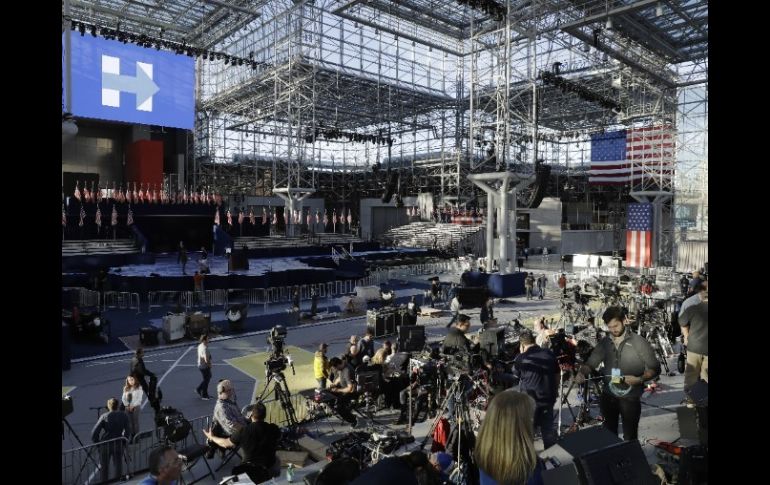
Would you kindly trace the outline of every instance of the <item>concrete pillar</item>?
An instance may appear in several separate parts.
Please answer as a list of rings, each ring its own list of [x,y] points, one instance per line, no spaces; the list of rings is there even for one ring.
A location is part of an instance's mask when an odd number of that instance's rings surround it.
[[[494,254],[494,217],[496,210],[495,198],[493,192],[489,191],[487,193],[488,198],[486,238],[486,242],[487,254],[486,252],[487,268],[488,272],[492,267],[492,262]]]

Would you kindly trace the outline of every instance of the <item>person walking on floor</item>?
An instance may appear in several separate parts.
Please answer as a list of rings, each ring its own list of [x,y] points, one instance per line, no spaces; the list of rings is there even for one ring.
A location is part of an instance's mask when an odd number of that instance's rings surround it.
[[[539,300],[543,300],[545,295],[545,289],[547,281],[547,277],[543,274],[537,279],[538,297]]]
[[[186,266],[188,259],[187,251],[182,240],[181,242],[180,240],[178,250],[178,263],[181,264],[182,272],[183,275],[186,275]]]
[[[200,338],[197,350],[197,362],[198,368],[202,374],[203,380],[196,389],[196,393],[204,400],[209,400],[208,386],[212,376],[211,371],[212,364],[211,355],[208,349],[209,340],[208,335],[204,334]]]
[[[534,280],[534,279],[532,272],[528,273],[525,279],[525,283],[526,297],[528,301],[532,299],[533,294]]]

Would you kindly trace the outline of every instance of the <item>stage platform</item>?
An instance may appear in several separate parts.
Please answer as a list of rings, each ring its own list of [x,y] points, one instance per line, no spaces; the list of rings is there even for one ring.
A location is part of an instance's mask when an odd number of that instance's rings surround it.
[[[211,273],[204,276],[204,288],[208,290],[237,288],[241,289],[264,288],[324,283],[341,280],[365,278],[367,266],[380,264],[385,261],[428,257],[428,250],[407,249],[352,252],[353,260],[338,258],[336,262],[331,255],[279,257],[271,258],[248,258],[249,270],[228,271],[228,261],[226,257],[209,255],[208,260]],[[142,258],[141,264],[119,265],[124,262],[125,255],[81,256],[77,258],[104,258],[105,263],[115,260],[118,267],[112,267],[108,273],[108,291],[130,292],[143,294],[150,291],[194,291],[192,276],[199,266],[197,261],[201,258],[201,252],[189,252],[184,274],[176,253],[144,254],[130,255],[135,258]],[[78,271],[65,271],[62,277],[64,287],[90,286],[88,273]]]

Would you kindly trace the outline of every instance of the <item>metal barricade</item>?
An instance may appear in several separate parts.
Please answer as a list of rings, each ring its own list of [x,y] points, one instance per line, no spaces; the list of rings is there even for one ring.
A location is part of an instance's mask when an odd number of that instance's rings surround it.
[[[128,449],[128,438],[118,438],[82,447],[63,451],[62,456],[62,485],[72,485],[85,483],[92,484],[108,483],[110,481],[122,478],[131,473],[131,464]],[[116,465],[120,466],[119,473]],[[107,469],[103,468],[106,464]]]
[[[176,306],[182,304],[182,292],[176,291],[157,291],[153,292],[148,292],[148,311],[150,311],[154,308],[166,306]]]
[[[307,285],[301,285],[300,288],[300,300],[309,300],[310,298],[310,287]]]

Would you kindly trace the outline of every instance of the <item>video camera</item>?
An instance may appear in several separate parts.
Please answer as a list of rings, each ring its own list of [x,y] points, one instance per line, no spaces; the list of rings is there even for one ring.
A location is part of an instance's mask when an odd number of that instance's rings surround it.
[[[155,423],[157,428],[163,428],[166,440],[176,443],[183,440],[188,436],[192,429],[191,424],[178,409],[170,407],[163,407],[155,416]]]
[[[270,357],[264,364],[266,368],[266,375],[273,374],[277,374],[284,371],[289,366],[291,366],[293,375],[296,375],[293,361],[289,355],[284,355],[284,345],[287,332],[286,328],[281,325],[277,325],[271,329],[266,341],[272,346],[272,352]]]

